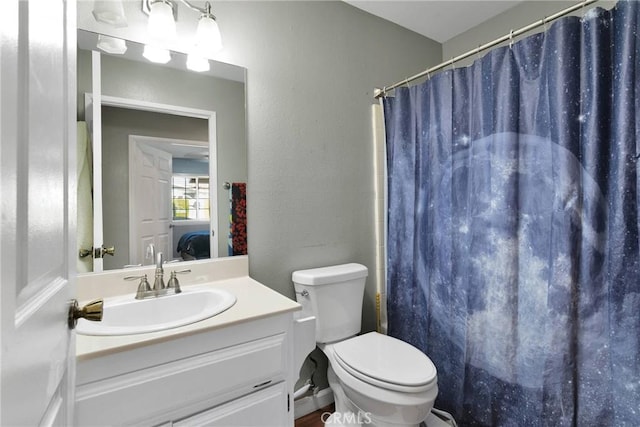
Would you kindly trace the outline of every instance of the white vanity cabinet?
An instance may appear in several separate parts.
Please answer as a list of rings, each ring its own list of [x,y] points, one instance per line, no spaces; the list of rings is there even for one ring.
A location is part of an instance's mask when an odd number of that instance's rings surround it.
[[[293,313],[285,312],[254,320],[240,322],[222,327],[182,332],[179,327],[176,334],[167,336],[160,333],[144,334],[146,341],[119,345],[117,351],[92,352],[90,357],[78,357],[76,389],[76,426],[108,425],[185,426],[293,426],[292,392],[295,379],[291,369],[293,353]],[[117,337],[90,337],[97,340],[123,340]]]
[[[261,427],[266,425],[277,426],[286,426],[288,422],[286,413],[281,410],[282,405],[286,403],[287,394],[285,388],[285,384],[281,382],[275,385],[205,411],[170,424],[175,427],[214,426],[225,427],[232,426]]]
[[[76,334],[76,372],[75,425],[79,427],[92,426],[205,426],[243,427],[252,426],[294,427],[293,388],[305,357],[315,348],[315,318],[298,319],[301,307],[298,303],[248,277],[248,257],[242,256],[216,259],[181,263],[183,269],[186,265],[192,272],[184,278],[182,289],[185,294],[192,290],[211,288],[227,291],[236,297],[236,303],[225,311],[202,321],[179,327],[151,333],[114,336],[97,336]],[[77,299],[83,303],[96,298],[134,298],[130,282],[123,279],[128,275],[154,274],[154,266],[146,266],[133,271],[129,269],[79,276]]]

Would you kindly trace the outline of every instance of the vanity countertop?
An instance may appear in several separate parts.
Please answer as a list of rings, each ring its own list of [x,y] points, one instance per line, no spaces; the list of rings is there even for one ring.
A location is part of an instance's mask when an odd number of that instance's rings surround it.
[[[234,295],[237,299],[235,304],[224,312],[207,319],[187,325],[162,331],[140,334],[112,336],[95,336],[76,334],[76,356],[79,361],[86,360],[112,353],[130,349],[197,333],[225,327],[274,315],[301,310],[300,304],[265,286],[246,275],[207,282],[194,284],[186,284],[182,286],[183,290],[208,287],[225,290]]]

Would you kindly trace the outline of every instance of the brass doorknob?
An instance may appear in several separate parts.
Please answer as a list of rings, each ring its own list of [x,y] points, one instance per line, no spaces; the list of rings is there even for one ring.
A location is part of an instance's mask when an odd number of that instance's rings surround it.
[[[91,321],[101,321],[103,314],[103,301],[102,299],[91,301],[80,309],[77,300],[73,299],[70,304],[68,318],[68,324],[70,329],[74,329],[77,323],[77,319],[82,318]]]
[[[95,258],[104,258],[105,255],[109,255],[114,256],[115,251],[115,247],[114,246],[106,247],[104,245],[100,248],[96,248],[95,251]]]
[[[88,256],[92,255],[93,251],[92,249],[80,249],[79,252],[79,256],[80,258],[84,258]]]

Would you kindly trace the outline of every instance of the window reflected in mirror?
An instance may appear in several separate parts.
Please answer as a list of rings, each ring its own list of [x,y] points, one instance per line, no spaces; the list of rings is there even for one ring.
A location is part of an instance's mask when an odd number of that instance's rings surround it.
[[[194,176],[178,174],[174,174],[172,178],[172,197],[173,221],[208,221],[210,218],[209,193],[209,176]]]

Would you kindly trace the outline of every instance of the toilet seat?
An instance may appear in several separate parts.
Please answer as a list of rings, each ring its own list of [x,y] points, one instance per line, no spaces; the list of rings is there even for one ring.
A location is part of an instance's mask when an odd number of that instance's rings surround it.
[[[333,344],[332,351],[335,356],[335,362],[349,374],[362,381],[380,388],[407,393],[416,393],[428,390],[436,385],[437,373],[435,367],[430,359],[416,348],[400,340],[374,332],[366,334]]]

